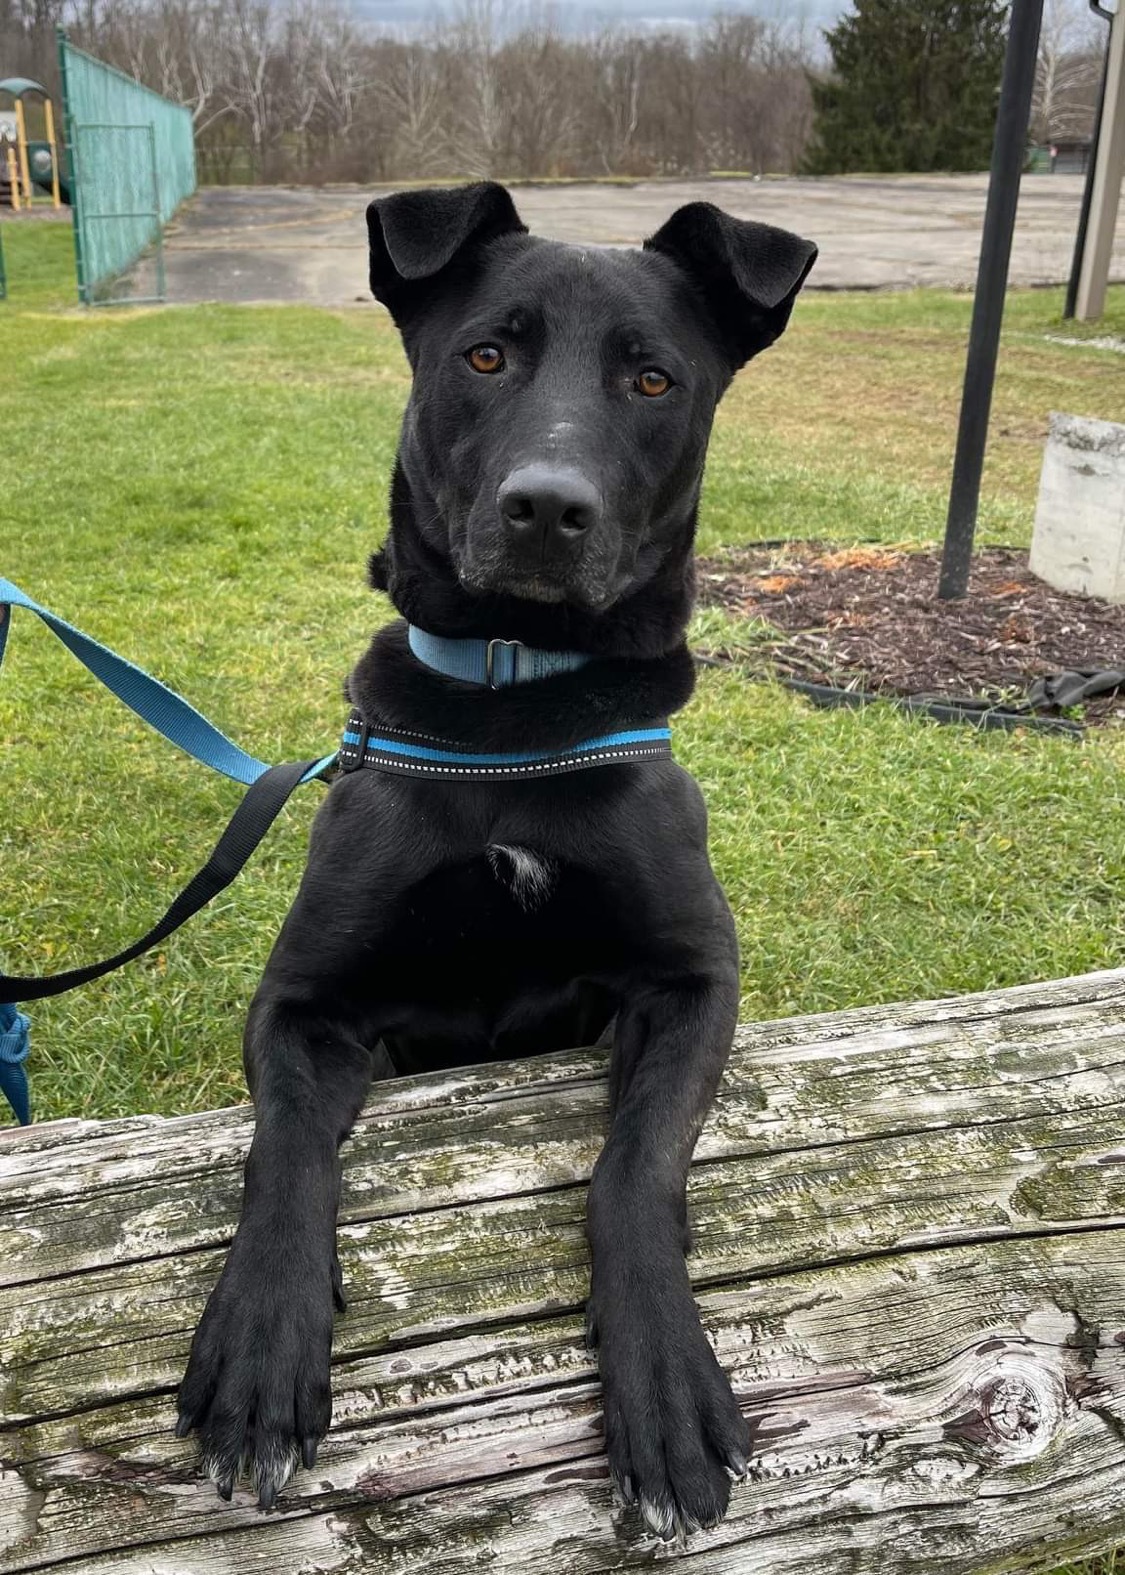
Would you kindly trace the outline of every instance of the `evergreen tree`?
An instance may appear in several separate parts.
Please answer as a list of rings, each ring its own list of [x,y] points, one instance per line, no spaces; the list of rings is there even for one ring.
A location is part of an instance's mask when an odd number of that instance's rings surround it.
[[[804,167],[808,173],[981,170],[989,166],[1006,35],[1007,0],[854,0],[855,9],[825,34],[835,68],[830,76],[812,83],[816,123]]]

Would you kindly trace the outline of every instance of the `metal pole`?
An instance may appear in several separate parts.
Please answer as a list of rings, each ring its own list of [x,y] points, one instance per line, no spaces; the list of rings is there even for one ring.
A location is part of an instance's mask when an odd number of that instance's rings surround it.
[[[1025,160],[1043,0],[1013,0],[1002,78],[956,448],[938,596],[946,600],[964,595],[968,584],[990,410],[1020,179]]]
[[[47,140],[50,152],[52,177],[52,193],[53,207],[57,210],[61,208],[61,201],[59,181],[59,165],[58,150],[54,126],[53,111],[51,100],[48,96],[44,101],[44,109]]]
[[[84,241],[85,208],[83,198],[77,134],[70,97],[68,65],[69,45],[65,29],[57,27],[57,38],[63,119],[63,133],[66,146],[71,199],[71,216],[75,250],[76,278],[79,300],[84,304],[90,304],[91,293],[86,280],[86,249]]]
[[[26,127],[26,117],[22,98],[16,98],[15,107],[17,142],[17,153],[22,176],[25,202],[30,209],[33,205],[33,191],[28,154],[28,143]]]
[[[166,285],[163,246],[163,224],[155,127],[151,121],[148,126],[150,155],[152,172],[152,192],[154,207],[156,258],[156,295],[161,302],[166,299]]]
[[[1081,207],[1063,313],[1063,320],[1073,319],[1084,257],[1095,175],[1109,69],[1108,38],[1087,162]],[[1090,11],[1112,22],[1113,15],[1094,0],[1090,0]]]

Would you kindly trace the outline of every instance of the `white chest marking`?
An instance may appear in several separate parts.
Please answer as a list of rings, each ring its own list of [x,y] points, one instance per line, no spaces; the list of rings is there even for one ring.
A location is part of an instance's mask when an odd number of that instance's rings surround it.
[[[486,851],[495,877],[509,888],[516,902],[526,911],[531,911],[543,903],[550,894],[555,878],[555,868],[551,862],[528,849],[514,845],[490,844]]]

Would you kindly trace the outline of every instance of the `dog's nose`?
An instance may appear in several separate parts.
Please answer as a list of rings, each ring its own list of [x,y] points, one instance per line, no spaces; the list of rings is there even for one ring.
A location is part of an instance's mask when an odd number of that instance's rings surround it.
[[[603,506],[597,487],[579,471],[531,464],[512,472],[500,486],[497,497],[498,506],[509,537],[520,550],[544,558],[575,555],[581,548],[584,538],[601,521]]]

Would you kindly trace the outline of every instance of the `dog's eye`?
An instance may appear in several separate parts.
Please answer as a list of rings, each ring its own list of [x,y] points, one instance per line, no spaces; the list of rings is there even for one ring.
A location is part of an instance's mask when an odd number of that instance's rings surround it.
[[[641,393],[649,397],[659,397],[666,393],[671,386],[671,379],[663,372],[655,368],[650,368],[641,372],[637,381],[637,385]]]
[[[500,371],[504,365],[504,358],[500,349],[493,345],[483,344],[474,347],[467,353],[467,360],[475,371],[485,374],[490,374]]]

